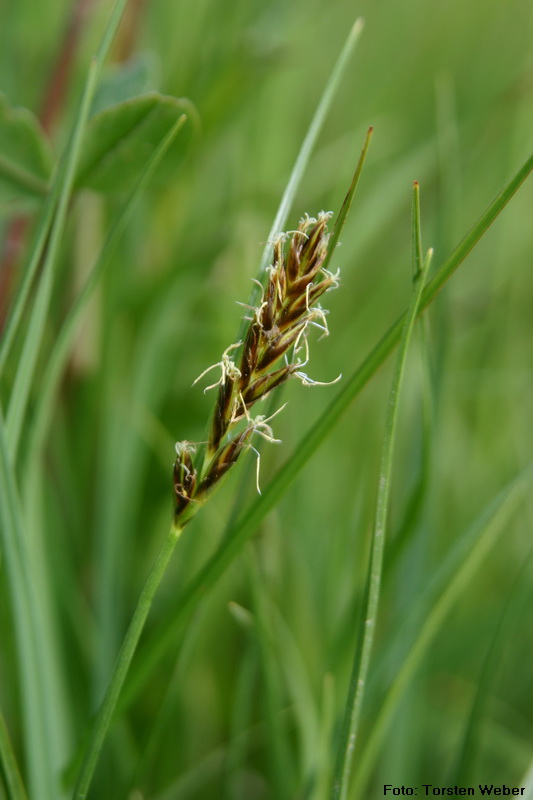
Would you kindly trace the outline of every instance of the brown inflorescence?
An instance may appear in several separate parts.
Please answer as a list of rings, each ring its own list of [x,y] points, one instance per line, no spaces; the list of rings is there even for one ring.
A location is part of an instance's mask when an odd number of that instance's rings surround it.
[[[194,465],[195,446],[186,441],[176,444],[177,457],[174,468],[175,515],[183,522],[193,515],[195,508],[235,463],[243,450],[251,448],[251,438],[255,432],[270,441],[276,441],[265,416],[252,418],[250,412],[253,405],[292,376],[299,378],[305,386],[317,384],[301,371],[308,359],[307,335],[311,326],[317,327],[327,336],[326,311],[319,306],[318,300],[327,290],[338,287],[338,277],[323,267],[328,254],[329,233],[326,227],[331,213],[321,212],[316,219],[305,216],[295,231],[280,235],[274,243],[273,263],[268,272],[268,278],[259,305],[252,311],[244,341],[233,344],[225,351],[220,362],[202,373],[198,380],[214,367],[221,368],[220,379],[207,389],[219,387],[208,440],[203,451],[200,465]],[[232,435],[233,430],[243,419],[244,427]],[[232,351],[238,351],[238,359],[231,358]]]

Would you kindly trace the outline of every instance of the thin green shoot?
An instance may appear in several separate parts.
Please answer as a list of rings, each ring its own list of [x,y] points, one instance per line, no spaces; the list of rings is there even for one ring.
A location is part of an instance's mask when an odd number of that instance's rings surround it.
[[[37,226],[34,243],[31,250],[27,267],[0,345],[0,375],[6,362],[15,339],[37,270],[41,261],[51,230],[56,229],[54,250],[58,247],[64,225],[66,210],[74,178],[84,128],[91,106],[98,79],[126,7],[128,0],[115,0],[97,52],[90,64],[77,115],[73,123],[73,129],[63,156],[56,169],[52,183]],[[41,281],[44,286],[41,290],[42,297],[41,304],[47,308],[46,293],[51,291],[48,287],[51,276],[45,280],[47,271],[51,271],[55,257],[55,251],[50,257],[53,242],[51,238]],[[31,379],[33,364],[25,377],[25,382]]]
[[[233,528],[230,536],[225,537],[218,549],[186,587],[178,608],[151,645],[138,660],[124,694],[124,702],[130,702],[146,683],[154,666],[176,642],[185,621],[208,587],[213,587],[247,541],[255,532],[261,521],[285,493],[301,470],[328,435],[335,424],[391,353],[400,338],[404,319],[403,314],[388,330],[352,375],[327,408],[301,440],[293,453]],[[428,306],[511,199],[533,169],[532,155],[510,180],[428,283],[423,293],[419,313]]]
[[[28,567],[31,562],[28,551],[20,501],[9,455],[5,424],[0,414],[0,512],[3,552],[5,556],[6,570],[13,611],[16,643],[20,675],[26,751],[31,795],[35,800],[46,800],[60,796],[57,781],[58,757],[57,742],[54,732],[56,710],[51,702],[52,695],[48,684],[50,678],[42,668],[43,638],[43,627],[41,623],[41,608]]]
[[[393,460],[399,403],[407,358],[407,354],[418,313],[425,281],[432,255],[431,249],[415,278],[412,300],[406,316],[392,381],[387,410],[383,446],[380,467],[376,508],[361,621],[353,664],[343,726],[339,745],[332,791],[332,800],[346,800],[349,787],[352,763],[358,736],[363,701],[365,693],[375,630],[377,625],[383,565],[383,557],[387,527],[389,500],[393,469]],[[413,187],[413,258],[416,262],[419,257],[420,223],[419,188],[416,181]]]
[[[104,698],[95,719],[89,740],[85,750],[83,761],[78,774],[73,794],[73,800],[82,800],[86,798],[107,732],[112,720],[117,701],[156,593],[183,530],[172,525],[148,576],[124,640]]]
[[[47,315],[53,284],[55,266],[65,225],[68,206],[77,163],[81,152],[83,132],[96,86],[97,73],[96,62],[92,61],[88,77],[65,162],[65,171],[59,194],[57,209],[52,224],[49,242],[34,305],[32,311],[7,410],[6,422],[10,455],[15,460],[35,367]]]
[[[161,696],[159,707],[152,716],[150,723],[150,729],[145,731],[146,735],[144,746],[136,762],[130,783],[130,793],[134,792],[136,786],[142,785],[155,768],[159,753],[175,717],[175,709],[181,695],[188,671],[204,627],[208,619],[209,603],[204,603],[197,611],[197,625],[189,627],[183,640],[169,681]]]
[[[356,18],[327,82],[299,151],[267,239],[260,263],[257,277],[260,282],[271,262],[273,250],[272,243],[275,238],[284,228],[297,191],[300,184],[338,88],[364,27],[364,22],[362,18]],[[255,306],[258,295],[258,288],[255,284],[247,304]]]
[[[58,199],[50,231],[50,237],[43,264],[42,273],[24,342],[7,411],[6,422],[9,449],[12,459],[17,452],[20,436],[41,341],[53,286],[55,267],[65,227],[68,207],[82,146],[85,127],[90,111],[100,73],[126,6],[127,0],[116,0],[113,7],[97,53],[91,60],[83,92],[64,157],[64,163],[58,173]]]
[[[400,699],[406,687],[418,668],[431,643],[441,630],[444,619],[464,590],[468,587],[499,536],[504,532],[519,505],[527,496],[533,476],[533,467],[531,463],[507,486],[500,493],[479,516],[468,530],[461,536],[443,568],[450,577],[420,627],[416,638],[401,664],[397,666],[395,679],[388,691],[373,722],[372,728],[365,744],[352,787],[354,797],[362,797],[380,745]],[[425,607],[427,600],[425,593],[418,602]],[[411,613],[415,619],[419,615],[417,606]]]
[[[41,343],[54,281],[55,265],[61,244],[76,168],[81,151],[84,130],[95,90],[98,76],[125,7],[125,0],[119,0],[114,4],[109,23],[98,56],[91,61],[84,89],[62,163],[56,174],[57,183],[51,193],[50,204],[47,208],[50,212],[50,235],[39,282],[7,409],[5,427],[2,420],[2,442],[6,447],[5,458],[4,493],[17,507],[6,524],[6,537],[26,536],[13,471],[39,350]],[[27,642],[25,648],[33,648],[35,652],[25,652],[21,643],[19,653],[21,661],[22,695],[26,701],[26,729],[31,789],[36,798],[59,796],[56,785],[60,742],[65,740],[65,734],[57,729],[63,716],[53,709],[53,697],[63,706],[61,695],[61,681],[55,668],[51,638],[44,634],[52,629],[47,615],[49,608],[47,586],[38,581],[43,597],[39,597],[35,588],[20,582],[17,572],[22,570],[30,583],[31,558],[26,558],[19,564],[15,558],[10,558],[10,583],[15,600],[20,595],[24,600],[24,610],[15,615],[19,642]],[[45,224],[35,243],[44,247],[47,240],[47,229]],[[35,252],[29,262],[37,268],[40,260],[40,253]],[[57,191],[57,207],[53,202]],[[28,292],[31,283],[28,279]]]
[[[356,168],[347,194],[344,200],[334,225],[328,252],[323,268],[327,269],[334,254],[355,194],[366,158],[374,128],[370,127],[367,132]]]
[[[421,232],[420,197],[418,181],[413,186],[412,218],[411,231],[412,240],[411,244],[411,248],[413,271],[413,278],[416,282],[423,269],[423,256]]]
[[[82,314],[92,293],[111,261],[115,249],[129,222],[135,206],[169,147],[182,127],[186,119],[184,114],[176,122],[146,162],[133,189],[122,210],[108,233],[87,280],[68,313],[54,343],[41,384],[37,409],[30,431],[27,453],[28,466],[35,464],[44,439],[52,411],[54,395]]]

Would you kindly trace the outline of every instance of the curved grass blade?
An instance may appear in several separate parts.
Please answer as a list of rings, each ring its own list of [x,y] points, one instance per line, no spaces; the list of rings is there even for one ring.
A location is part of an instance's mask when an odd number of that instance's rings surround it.
[[[39,451],[42,445],[53,407],[54,395],[76,332],[76,327],[93,291],[112,258],[115,248],[129,221],[136,204],[169,147],[184,124],[186,116],[182,115],[164,138],[148,160],[140,174],[137,182],[118,217],[109,232],[87,280],[71,308],[55,341],[40,388],[38,405],[30,433],[27,454],[28,467],[36,464]]]
[[[47,685],[48,678],[42,665],[43,642],[43,631],[40,602],[31,579],[31,561],[28,551],[21,508],[10,460],[4,421],[0,415],[0,511],[3,551],[5,555],[6,569],[13,612],[16,644],[19,666],[24,724],[24,730],[31,796],[36,800],[49,800],[60,795],[58,783],[61,755],[58,751],[55,724],[57,712]]]
[[[55,266],[65,226],[69,201],[81,152],[83,135],[100,73],[126,6],[128,0],[115,0],[97,53],[91,61],[77,114],[63,160],[57,173],[57,183],[52,192],[53,196],[57,190],[58,197],[51,224],[49,240],[37,293],[16,374],[12,393],[10,397],[6,418],[7,441],[10,454],[16,453],[31,386],[53,286]],[[45,245],[46,237],[39,237],[38,242]],[[37,267],[39,258],[33,260]]]
[[[17,295],[13,309],[9,317],[0,347],[0,374],[10,353],[30,292],[39,264],[43,255],[52,226],[57,224],[62,214],[58,204],[62,199],[66,205],[73,182],[75,169],[79,154],[79,143],[92,102],[98,78],[127,4],[127,0],[115,0],[99,48],[90,65],[77,117],[74,122],[72,132],[63,156],[54,175],[50,191],[42,211],[41,218],[35,234],[35,238],[21,287]],[[64,225],[60,224],[58,234]],[[43,282],[45,276],[43,268]]]
[[[27,794],[21,776],[11,742],[5,720],[0,711],[0,770],[3,774],[8,794],[8,800],[27,800]]]
[[[178,640],[182,627],[190,612],[209,587],[213,586],[255,531],[263,518],[273,508],[355,398],[389,356],[400,338],[404,319],[403,314],[388,330],[342,388],[326,410],[301,440],[293,454],[284,464],[273,479],[235,525],[230,536],[225,537],[218,549],[185,589],[178,609],[173,611],[172,618],[137,661],[123,696],[123,703],[129,702],[141,690],[149,676],[153,667],[160,659]],[[504,208],[533,169],[532,155],[510,180],[428,283],[424,290],[419,308],[419,313],[428,306]]]
[[[279,500],[302,468],[326,437],[334,425],[390,354],[400,338],[405,317],[405,313],[393,324],[342,388],[326,410],[301,440],[292,456],[284,464],[271,482],[234,527],[231,538],[225,539],[220,548],[192,582],[184,597],[184,603],[188,606],[191,598],[203,592],[204,587],[220,576],[263,518]],[[481,217],[427,284],[423,292],[418,313],[427,307],[463,261],[533,169],[533,155],[508,183]]]
[[[55,341],[43,378],[33,420],[29,431],[28,442],[24,452],[24,467],[22,471],[25,476],[23,491],[26,504],[39,495],[38,486],[41,461],[41,448],[44,442],[53,411],[55,394],[77,329],[77,325],[89,299],[102,274],[109,264],[116,246],[126,227],[136,204],[165,153],[183,125],[184,120],[182,116],[170,130],[145,165],[133,190],[108,234],[97,259],[85,284],[71,308]],[[40,527],[36,525],[31,528],[32,537],[31,546],[33,550],[46,553]],[[44,585],[47,581],[46,566],[46,559],[37,560],[35,568],[41,573],[39,577]]]
[[[77,778],[73,794],[74,800],[84,800],[87,795],[107,731],[111,723],[116,704],[147,618],[155,595],[183,530],[172,525],[165,539],[157,557],[149,573],[125,637],[105,696],[95,719]]]
[[[329,243],[328,252],[322,269],[327,269],[333,256],[353,200],[360,178],[374,129],[370,127],[367,132],[359,159],[347,194],[344,200],[334,225],[333,232]]]
[[[432,254],[431,249],[422,265],[420,258],[420,215],[418,182],[413,186],[413,261],[421,266],[416,275],[412,299],[406,317],[389,396],[379,477],[375,517],[363,607],[352,671],[331,796],[333,800],[346,800],[351,772],[351,767],[357,739],[362,706],[367,680],[380,600],[384,545],[387,528],[390,489],[392,478],[394,449],[399,403],[409,346],[414,328]]]
[[[12,459],[17,450],[37,357],[46,320],[53,284],[55,265],[65,224],[68,204],[76,167],[81,151],[83,131],[96,85],[97,72],[94,60],[90,68],[87,81],[73,132],[65,159],[65,167],[58,199],[57,209],[51,227],[50,238],[37,293],[16,374],[6,416],[6,424],[9,450]]]
[[[418,182],[415,181],[413,187],[412,217],[411,234],[411,248],[413,271],[413,278],[416,282],[424,267],[421,234],[420,196]]]
[[[419,629],[418,634],[403,662],[396,671],[396,677],[385,697],[365,745],[352,788],[354,797],[362,796],[380,744],[404,690],[418,667],[433,639],[441,629],[443,621],[455,602],[470,583],[499,536],[505,529],[526,494],[533,477],[533,467],[531,463],[494,499],[463,536],[458,537],[457,543],[441,568],[441,574],[445,571],[450,577]],[[422,592],[419,602],[412,612],[412,618],[418,617],[418,604],[426,608],[427,594]]]
[[[301,146],[268,236],[267,241],[261,259],[257,277],[261,281],[272,260],[273,250],[272,241],[285,228],[285,224],[300,183],[338,87],[346,69],[351,56],[363,30],[364,22],[361,18],[357,18],[354,23],[328,80]],[[248,303],[253,306],[257,305],[258,287],[254,284]],[[236,341],[242,338],[243,328]]]
[[[0,417],[1,478],[0,487],[6,560],[13,604],[25,720],[24,727],[27,739],[27,758],[32,798],[36,800],[48,800],[62,796],[57,780],[65,756],[59,752],[66,737],[61,725],[64,702],[58,673],[53,667],[53,656],[46,641],[46,633],[49,629],[47,596],[41,603],[42,582],[33,580],[35,553],[29,554],[26,534],[13,467],[13,457],[17,449],[54,280],[55,265],[65,224],[76,165],[81,149],[83,133],[99,74],[128,0],[115,0],[97,55],[91,61],[81,99],[65,151],[55,175],[52,187],[36,237],[28,269],[11,318],[8,338],[2,350],[2,359],[6,358],[20,322],[41,257],[48,243],[42,271],[10,398],[6,423]],[[60,714],[54,700],[61,701]]]
[[[180,652],[176,661],[168,684],[161,693],[159,703],[159,708],[151,715],[150,724],[145,732],[146,736],[132,775],[129,788],[130,795],[134,794],[136,787],[148,783],[151,775],[156,774],[158,758],[165,740],[171,730],[184,686],[184,676],[190,668],[192,655],[197,646],[200,633],[204,628],[206,614],[209,604],[205,603],[198,610],[198,625],[189,627],[181,644]]]

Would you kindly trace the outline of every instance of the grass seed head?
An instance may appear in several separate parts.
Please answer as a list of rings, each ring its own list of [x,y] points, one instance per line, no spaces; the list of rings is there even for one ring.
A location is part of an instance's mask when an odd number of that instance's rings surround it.
[[[273,245],[273,263],[267,272],[267,280],[258,306],[253,309],[244,341],[230,345],[223,354],[220,362],[208,368],[196,379],[195,383],[213,369],[220,369],[220,379],[203,390],[218,389],[209,436],[200,464],[193,464],[194,446],[187,442],[178,443],[174,475],[175,513],[179,518],[190,505],[191,500],[200,501],[222,478],[237,460],[243,450],[252,448],[251,439],[255,433],[271,441],[277,441],[262,415],[252,419],[250,412],[256,402],[263,399],[274,389],[293,376],[297,377],[307,386],[320,384],[301,372],[308,360],[308,332],[311,327],[317,327],[327,336],[326,311],[318,305],[318,300],[325,292],[338,286],[338,276],[323,268],[328,252],[329,236],[327,225],[332,213],[320,212],[315,220],[306,214],[295,231],[279,235]],[[244,429],[240,423],[244,418],[246,422]],[[303,349],[305,359],[299,358]]]

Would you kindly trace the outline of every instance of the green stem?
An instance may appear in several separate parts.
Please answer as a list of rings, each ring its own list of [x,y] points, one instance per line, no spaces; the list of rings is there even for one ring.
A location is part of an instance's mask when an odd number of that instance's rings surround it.
[[[33,580],[29,566],[32,562],[32,554],[29,550],[18,490],[9,456],[4,421],[0,410],[0,524],[2,552],[5,557],[5,570],[13,613],[13,622],[20,677],[20,689],[29,779],[32,797],[36,800],[48,800],[58,797],[57,774],[61,754],[58,750],[53,711],[57,712],[51,701],[53,696],[48,679],[47,669],[43,669],[43,656],[46,646],[44,634],[43,609],[38,584]]]
[[[430,251],[417,276],[410,306],[406,314],[388,402],[377,495],[375,518],[361,622],[352,671],[332,790],[332,800],[346,800],[354,751],[357,738],[373,643],[379,608],[385,537],[387,527],[388,511],[400,393],[405,369],[407,353],[421,300],[432,251]],[[413,260],[418,260],[420,239],[419,202],[418,183],[413,187]]]
[[[453,605],[469,585],[499,536],[506,530],[520,503],[531,494],[531,483],[533,476],[533,463],[528,466],[504,488],[467,530],[457,537],[457,542],[434,581],[442,588],[425,617],[420,618],[418,605],[425,609],[429,596],[424,594],[407,621],[404,630],[413,630],[412,621],[417,620],[418,631],[415,639],[402,661],[395,661],[395,677],[381,703],[364,747],[352,787],[353,797],[363,797],[363,791],[369,779],[381,742],[401,697],[434,639],[442,629],[446,617]]]
[[[366,158],[374,128],[370,127],[367,132],[356,168],[348,191],[335,222],[328,248],[328,252],[322,268],[324,271],[328,268],[335,251],[355,194]]]
[[[73,795],[74,800],[82,800],[86,797],[107,731],[110,725],[117,701],[142,632],[156,592],[164,575],[183,528],[172,525],[145,583],[117,660],[108,688],[96,717],[78,776]]]
[[[27,267],[0,345],[0,373],[8,357],[17,333],[36,273],[42,258],[51,228],[57,231],[57,242],[61,240],[64,214],[58,204],[60,200],[65,206],[68,202],[74,179],[80,142],[99,76],[126,7],[128,0],[115,0],[97,52],[90,64],[79,108],[66,149],[56,169],[52,184],[41,213]],[[45,286],[41,293],[45,294],[49,289]],[[46,263],[52,261],[49,254]],[[29,369],[30,377],[33,369]]]
[[[39,403],[35,411],[28,438],[29,442],[26,452],[26,469],[38,463],[40,450],[44,442],[47,428],[53,408],[55,393],[65,365],[77,326],[89,299],[103,273],[111,262],[116,246],[131,218],[135,206],[169,147],[185,122],[186,116],[182,115],[167,133],[141,171],[139,178],[116,220],[109,231],[85,284],[72,305],[55,339],[39,388]]]
[[[421,234],[420,200],[419,185],[415,180],[413,187],[412,218],[411,233],[411,247],[413,271],[413,276],[416,281],[423,268],[423,258]]]
[[[231,537],[227,537],[185,591],[185,607],[193,606],[205,587],[212,585],[225,570],[268,512],[273,508],[303,467],[329,434],[333,426],[386,360],[400,339],[406,315],[402,314],[383,336],[337,394],[323,414],[318,418],[298,444],[293,454],[284,464],[262,494],[235,524]],[[498,195],[485,212],[426,285],[418,309],[418,314],[428,306],[457,269],[528,176],[533,169],[533,154]],[[174,641],[174,632],[169,630],[168,634],[164,634],[158,648],[159,654],[165,650],[170,640]]]
[[[339,84],[346,70],[351,56],[363,30],[364,22],[362,18],[357,18],[352,27],[330,75],[299,151],[281,201],[267,239],[267,243],[263,252],[257,277],[261,280],[271,262],[273,251],[272,241],[283,230],[296,193],[319,135],[327,116]],[[257,305],[257,299],[260,292],[255,283],[247,303],[253,306]],[[246,324],[242,323],[237,341],[243,338]]]
[[[56,260],[62,239],[76,166],[81,152],[82,137],[96,85],[97,73],[96,62],[92,61],[90,67],[86,84],[79,111],[65,160],[65,170],[57,208],[50,235],[50,239],[42,274],[17,370],[6,418],[8,441],[11,456],[15,462],[22,426],[29,397],[30,387],[46,321],[53,283]]]
[[[167,650],[176,642],[187,616],[201,598],[208,587],[212,587],[240,551],[267,513],[272,509],[287,490],[301,470],[330,432],[333,426],[386,360],[400,339],[404,318],[403,314],[387,331],[352,375],[327,408],[306,433],[294,451],[259,497],[234,525],[230,536],[226,536],[219,547],[185,589],[178,611],[166,625],[162,625],[157,642],[152,643],[128,687],[127,700],[131,701],[149,677],[153,667]],[[533,169],[532,155],[510,180],[428,283],[423,293],[418,313],[428,306],[523,183]]]

